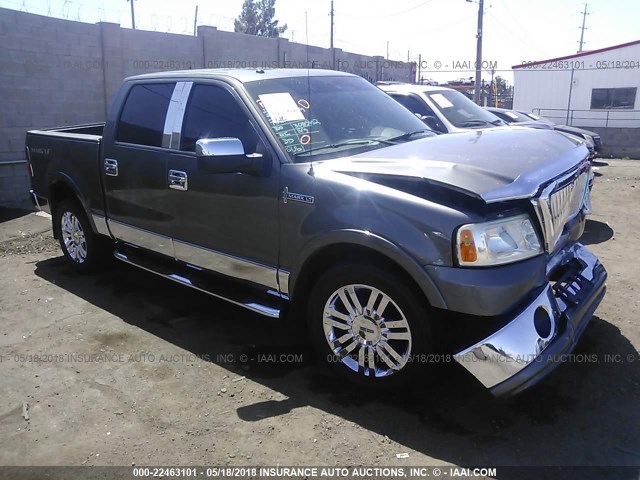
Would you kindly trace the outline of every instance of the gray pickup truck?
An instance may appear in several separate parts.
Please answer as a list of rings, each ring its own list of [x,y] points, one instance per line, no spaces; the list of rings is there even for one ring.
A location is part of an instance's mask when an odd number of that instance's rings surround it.
[[[26,152],[32,172],[32,196],[38,207],[51,209],[54,232],[70,265],[87,272],[110,256],[270,317],[284,317],[276,329],[304,325],[315,348],[336,371],[366,386],[391,386],[410,379],[425,382],[434,362],[456,360],[496,396],[518,393],[539,381],[574,347],[604,295],[606,271],[595,256],[578,241],[584,229],[589,203],[587,148],[555,131],[499,128],[438,137],[402,105],[360,77],[339,72],[316,70],[197,70],[148,74],[125,79],[105,123],[27,132]]]

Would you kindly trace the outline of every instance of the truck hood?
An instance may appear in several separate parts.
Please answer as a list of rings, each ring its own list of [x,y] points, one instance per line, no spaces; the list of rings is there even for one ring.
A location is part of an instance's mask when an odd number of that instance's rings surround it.
[[[511,199],[526,198],[534,196],[542,185],[577,167],[588,157],[588,151],[584,144],[571,139],[555,131],[514,127],[500,128],[431,137],[375,150],[349,157],[326,161],[315,168],[319,175],[324,170],[363,177],[385,175],[419,179],[445,185],[490,203]]]

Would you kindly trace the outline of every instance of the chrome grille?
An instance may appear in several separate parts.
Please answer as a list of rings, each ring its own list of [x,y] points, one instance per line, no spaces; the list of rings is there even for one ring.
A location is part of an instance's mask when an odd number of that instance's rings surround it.
[[[567,223],[577,215],[583,208],[590,212],[589,183],[589,171],[583,169],[578,175],[573,174],[567,178],[556,181],[544,189],[540,196],[532,201],[541,224],[545,239],[546,251],[553,251]]]

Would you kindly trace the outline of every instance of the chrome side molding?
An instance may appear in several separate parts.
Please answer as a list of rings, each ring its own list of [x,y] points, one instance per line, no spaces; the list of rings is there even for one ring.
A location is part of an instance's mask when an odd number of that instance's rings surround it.
[[[151,251],[175,258],[172,242],[172,238],[154,233],[116,221],[108,218],[108,225],[115,239],[123,241],[130,244],[144,248]]]
[[[173,242],[175,258],[180,261],[235,278],[245,280],[277,290],[278,288],[277,273],[277,269],[215,251],[174,239]]]
[[[103,216],[92,213],[92,219],[95,225],[96,229],[99,234],[107,236],[111,236],[107,223],[106,218]]]
[[[106,222],[111,233],[115,239],[136,246],[167,256],[198,268],[204,269],[234,278],[251,282],[281,292],[284,296],[288,295],[288,285],[289,273],[276,268],[195,245],[109,219]]]

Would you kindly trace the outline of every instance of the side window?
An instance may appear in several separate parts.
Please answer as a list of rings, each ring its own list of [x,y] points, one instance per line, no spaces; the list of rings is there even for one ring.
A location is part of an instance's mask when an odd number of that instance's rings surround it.
[[[412,95],[407,95],[391,94],[392,98],[393,98],[414,114],[416,113],[422,116],[432,117],[435,119],[435,123],[429,128],[432,128],[439,132],[446,133],[447,131],[446,127],[440,122],[439,118],[429,106],[422,100]]]
[[[411,95],[397,95],[392,94],[391,96],[411,112],[413,113],[417,113],[422,116],[435,116],[434,112],[421,100]]]
[[[637,88],[635,87],[628,87],[626,88],[596,88],[592,89],[591,102],[591,109],[633,109],[635,104]]]
[[[248,117],[232,94],[224,88],[212,85],[197,85],[193,86],[186,110],[181,139],[180,149],[184,151],[195,151],[195,144],[197,140],[207,138],[231,137],[240,139],[243,145],[245,153],[255,153],[259,148],[260,140]]]
[[[143,84],[135,85],[130,91],[121,114],[117,128],[116,141],[158,147],[162,146],[162,139],[166,115],[174,88],[176,83],[165,83],[161,84]]]

